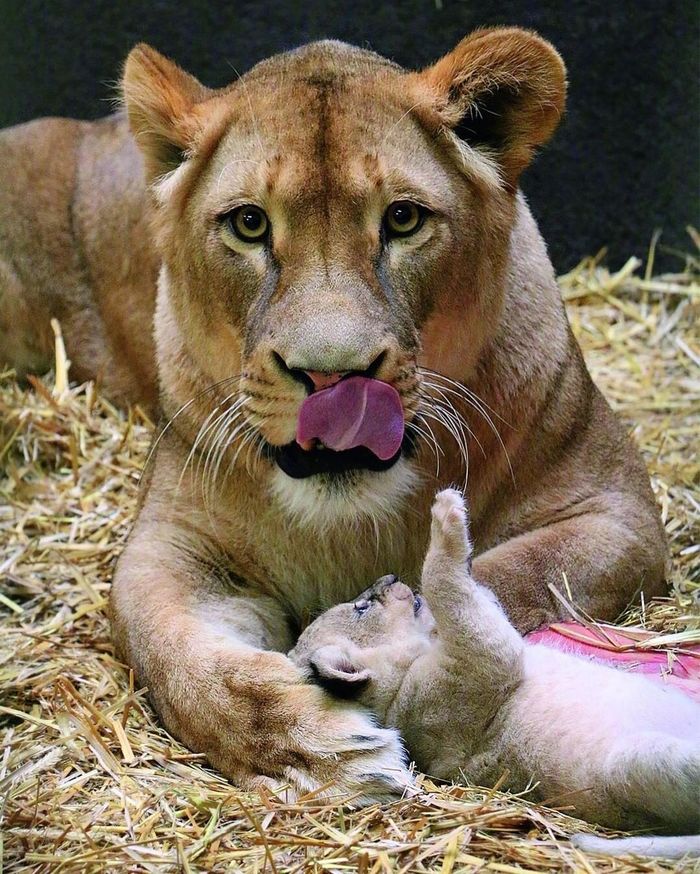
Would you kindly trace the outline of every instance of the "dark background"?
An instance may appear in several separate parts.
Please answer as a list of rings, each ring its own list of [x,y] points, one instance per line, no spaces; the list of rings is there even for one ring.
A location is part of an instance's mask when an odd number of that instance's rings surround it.
[[[196,2],[111,2],[103,0],[0,0],[0,127],[50,113],[90,119],[109,112],[123,58],[136,41],[147,40],[210,85],[222,85],[267,55],[319,37],[335,37],[375,49],[408,67],[420,67],[439,57],[475,26],[512,23],[536,29],[556,45],[570,69],[569,109],[557,136],[523,178],[523,186],[550,247],[557,270],[569,269],[583,256],[609,246],[609,263],[615,268],[632,253],[644,258],[654,229],[663,228],[662,244],[684,250],[691,248],[684,226],[700,223],[698,213],[700,182],[700,103],[698,89],[700,30],[700,3],[629,0],[554,2],[435,0],[357,0],[310,0],[301,4],[285,0],[232,0],[228,3]],[[675,268],[680,264],[667,252],[661,257],[664,268]]]

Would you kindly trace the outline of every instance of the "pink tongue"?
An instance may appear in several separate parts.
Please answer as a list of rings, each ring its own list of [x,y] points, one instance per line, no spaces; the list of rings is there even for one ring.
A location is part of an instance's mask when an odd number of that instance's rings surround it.
[[[329,448],[338,451],[364,446],[374,453],[380,460],[387,460],[394,456],[401,446],[404,430],[403,408],[398,392],[388,384],[375,379],[354,375],[329,388],[315,392],[306,398],[300,409],[296,438],[301,445],[316,438]]]

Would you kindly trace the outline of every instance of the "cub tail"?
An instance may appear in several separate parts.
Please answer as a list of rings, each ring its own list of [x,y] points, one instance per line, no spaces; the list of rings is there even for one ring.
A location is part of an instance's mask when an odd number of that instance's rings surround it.
[[[688,858],[700,858],[700,835],[674,836],[636,836],[620,838],[604,838],[589,834],[576,834],[571,837],[571,843],[585,852],[611,856],[631,855],[661,858],[674,860]]]

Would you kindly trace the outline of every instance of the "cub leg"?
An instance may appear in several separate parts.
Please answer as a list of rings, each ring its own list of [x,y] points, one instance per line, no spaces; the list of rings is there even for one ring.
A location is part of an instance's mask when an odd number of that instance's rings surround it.
[[[292,795],[320,790],[322,794],[354,793],[357,804],[394,799],[410,781],[399,736],[394,730],[379,729],[368,714],[344,703],[335,702],[317,687],[308,683],[282,652],[293,644],[281,604],[272,598],[233,592],[212,546],[209,555],[201,534],[196,538],[187,526],[158,518],[159,507],[154,500],[144,508],[148,521],[136,528],[116,568],[111,597],[113,631],[119,655],[134,668],[141,684],[147,685],[152,703],[168,730],[195,751],[203,752],[214,766],[242,787],[291,785]]]
[[[571,839],[573,844],[584,851],[608,856],[633,855],[677,859],[688,857],[700,857],[700,817],[700,743],[691,743],[655,733],[644,733],[634,738],[629,738],[608,756],[609,773],[607,794],[615,808],[648,819],[652,816],[664,830],[679,832],[681,836],[666,836],[644,835],[611,839],[588,834],[575,834]]]
[[[656,821],[658,827],[679,834],[700,831],[700,740],[691,742],[656,732],[644,732],[620,741],[607,757],[606,765],[608,770],[607,793],[615,807],[628,812],[633,817],[638,813],[641,822]]]
[[[444,652],[470,667],[464,672],[474,686],[485,683],[492,687],[513,686],[521,676],[524,644],[521,637],[509,622],[492,592],[476,583],[471,573],[472,547],[469,539],[467,514],[462,496],[452,488],[437,494],[432,510],[431,539],[422,574],[422,589],[434,614]]]

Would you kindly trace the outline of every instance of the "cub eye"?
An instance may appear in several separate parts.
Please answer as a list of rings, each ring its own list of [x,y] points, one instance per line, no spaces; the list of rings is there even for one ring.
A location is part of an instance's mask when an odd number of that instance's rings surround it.
[[[364,599],[359,601],[355,602],[354,607],[355,610],[358,615],[361,615],[367,611],[371,605],[371,601]]]
[[[270,224],[266,213],[259,207],[252,205],[244,205],[233,210],[224,217],[224,223],[228,230],[232,231],[240,240],[250,243],[261,242],[268,236]]]
[[[425,211],[416,204],[410,201],[405,200],[392,203],[386,211],[384,218],[384,227],[388,237],[404,237],[413,234],[422,226],[425,216]]]

